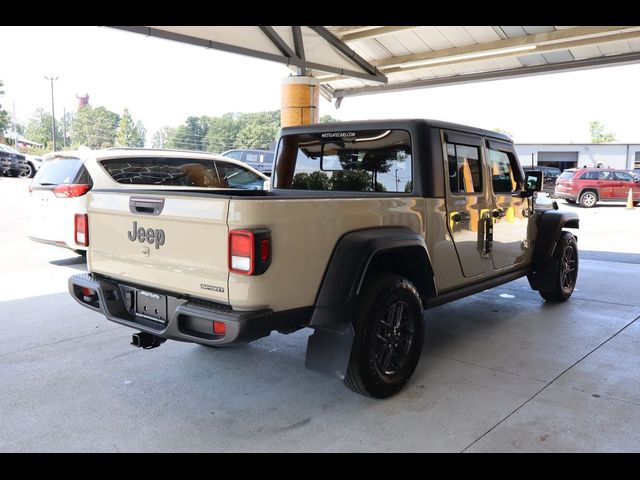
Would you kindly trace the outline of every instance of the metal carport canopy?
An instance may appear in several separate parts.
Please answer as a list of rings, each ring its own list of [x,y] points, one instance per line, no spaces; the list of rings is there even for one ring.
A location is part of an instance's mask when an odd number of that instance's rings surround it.
[[[328,99],[390,91],[495,79],[640,62],[640,26],[136,26],[116,26],[115,28],[147,35],[284,63],[294,69],[320,79],[323,96]]]

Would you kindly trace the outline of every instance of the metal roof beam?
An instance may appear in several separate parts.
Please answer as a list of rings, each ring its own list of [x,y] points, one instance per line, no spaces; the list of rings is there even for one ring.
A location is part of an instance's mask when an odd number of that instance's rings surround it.
[[[338,74],[342,76],[357,78],[377,82],[387,82],[387,78],[364,60],[368,68],[363,68],[366,72],[361,72],[303,60],[295,56],[289,57],[224,43],[144,26],[109,26],[109,27],[126,31],[179,42],[228,52],[296,66],[303,68]],[[356,53],[351,50],[343,43],[321,27],[308,27],[323,30],[335,41],[340,43],[353,54],[351,55],[342,50],[351,60],[355,61],[354,56],[360,58]],[[328,41],[335,47],[335,43]]]
[[[564,50],[572,48],[629,40],[640,38],[640,27],[626,29],[624,33],[615,33],[611,35],[578,39],[569,39],[561,41],[552,41],[544,43],[531,44],[529,49],[524,49],[527,45],[523,45],[523,49],[517,50],[517,47],[511,50],[507,49],[496,49],[493,54],[490,49],[483,54],[476,57],[462,55],[445,57],[441,59],[435,59],[425,64],[420,64],[403,66],[384,69],[384,73],[402,72],[438,66],[465,63],[482,60],[488,60],[532,54],[542,54],[560,50]]]
[[[376,27],[366,30],[340,34],[339,37],[343,42],[348,42],[382,36],[392,34],[400,31],[417,28],[416,26],[383,26],[379,27]]]
[[[605,27],[580,27],[513,38],[464,46],[431,51],[373,61],[371,63],[381,70],[387,72],[391,69],[413,62],[443,60],[449,57],[476,54],[497,50],[522,47],[535,46],[542,44],[547,45],[585,39],[592,39],[592,43],[597,43],[599,37],[632,31],[637,31],[639,27],[617,26],[609,26]]]
[[[333,91],[334,98],[364,95],[392,91],[434,87],[457,84],[497,80],[505,78],[522,77],[554,72],[574,70],[580,70],[626,64],[636,63],[640,62],[640,52],[576,60],[565,62],[495,71],[436,78],[407,82],[348,89],[337,89]]]
[[[285,56],[290,58],[297,57],[296,54],[278,34],[271,26],[258,26],[261,30],[278,49]]]
[[[375,77],[379,81],[385,83],[387,82],[387,77],[376,69],[377,68],[368,62],[325,28],[321,26],[309,26],[309,27],[339,51],[350,59],[360,67]]]

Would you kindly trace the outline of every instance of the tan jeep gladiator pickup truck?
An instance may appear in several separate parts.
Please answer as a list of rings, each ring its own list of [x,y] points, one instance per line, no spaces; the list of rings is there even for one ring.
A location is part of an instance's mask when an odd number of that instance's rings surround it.
[[[541,172],[524,172],[508,136],[456,124],[427,120],[380,120],[282,128],[274,161],[271,191],[203,188],[176,175],[164,178],[161,171],[183,167],[180,158],[156,158],[134,178],[155,175],[157,186],[147,190],[92,190],[88,200],[89,274],[74,275],[69,281],[70,294],[83,306],[103,313],[109,320],[138,330],[132,344],[151,349],[169,339],[219,346],[255,340],[276,331],[287,333],[306,327],[315,330],[308,340],[306,362],[308,368],[337,374],[353,391],[380,398],[394,394],[408,381],[419,360],[423,339],[424,310],[525,276],[546,301],[565,301],[573,293],[578,271],[577,239],[564,228],[578,228],[577,214],[534,205],[536,192],[542,188]]]

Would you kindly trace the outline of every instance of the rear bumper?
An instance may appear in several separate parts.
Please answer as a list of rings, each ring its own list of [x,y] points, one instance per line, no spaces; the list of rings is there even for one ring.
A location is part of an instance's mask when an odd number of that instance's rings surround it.
[[[278,320],[269,309],[254,311],[235,311],[224,305],[176,297],[163,292],[157,292],[167,296],[167,322],[154,321],[135,314],[134,305],[136,287],[91,274],[79,274],[69,278],[68,284],[70,293],[76,301],[85,307],[104,314],[110,321],[168,339],[212,345],[226,345],[249,342],[268,335],[273,330],[280,327]],[[221,335],[213,334],[213,321],[225,323],[225,334]],[[81,291],[82,286],[94,290],[97,294],[86,298]]]

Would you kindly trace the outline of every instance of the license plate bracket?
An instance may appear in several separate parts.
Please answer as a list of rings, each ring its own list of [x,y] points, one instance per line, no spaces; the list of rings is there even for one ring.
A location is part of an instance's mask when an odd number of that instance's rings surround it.
[[[167,324],[167,305],[166,296],[155,293],[142,290],[136,290],[135,297],[135,314],[158,323]]]

